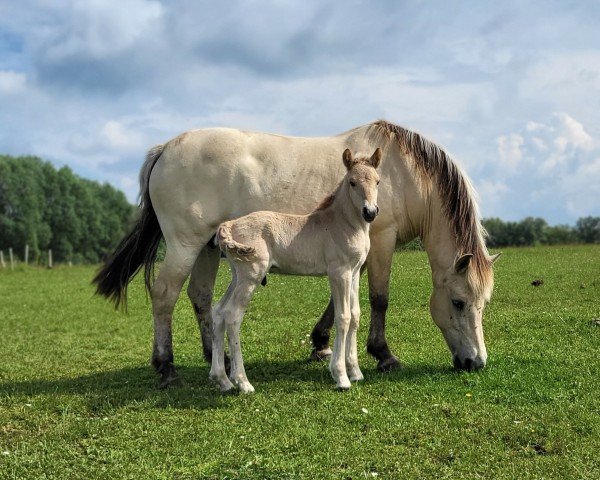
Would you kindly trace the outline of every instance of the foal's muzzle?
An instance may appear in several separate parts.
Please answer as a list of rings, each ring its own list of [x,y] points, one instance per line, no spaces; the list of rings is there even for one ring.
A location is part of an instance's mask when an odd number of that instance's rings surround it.
[[[365,206],[362,210],[362,214],[365,221],[370,222],[374,221],[379,212],[379,207],[377,206],[373,207],[369,207]]]

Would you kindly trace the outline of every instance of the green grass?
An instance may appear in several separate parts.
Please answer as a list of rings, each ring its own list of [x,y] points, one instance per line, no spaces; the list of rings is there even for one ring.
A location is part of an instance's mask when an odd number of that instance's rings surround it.
[[[269,276],[268,287],[259,289],[245,318],[242,335],[247,374],[257,391],[254,395],[222,395],[208,380],[208,365],[201,359],[197,327],[189,302],[183,295],[176,308],[174,327],[175,358],[185,385],[164,391],[157,389],[157,379],[149,366],[152,337],[150,309],[139,277],[130,288],[128,314],[115,312],[107,302],[94,296],[89,283],[95,269],[88,267],[0,271],[0,478],[442,478],[598,478],[600,470],[599,328],[591,320],[600,316],[600,245],[555,248],[507,249],[496,265],[496,291],[484,317],[489,359],[488,368],[478,373],[453,372],[450,355],[427,310],[431,283],[426,256],[418,251],[396,255],[388,320],[388,340],[405,365],[402,370],[381,375],[364,349],[369,310],[364,285],[361,291],[363,311],[359,354],[366,381],[345,393],[336,391],[325,364],[306,364],[310,349],[307,335],[329,299],[326,279]],[[228,280],[228,270],[221,268],[217,293],[222,294]],[[529,285],[536,277],[545,280],[540,288]]]

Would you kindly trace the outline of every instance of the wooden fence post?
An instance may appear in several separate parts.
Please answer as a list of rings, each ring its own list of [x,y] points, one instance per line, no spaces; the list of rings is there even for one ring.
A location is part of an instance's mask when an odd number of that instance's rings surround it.
[[[24,259],[25,265],[28,265],[29,250],[29,246],[27,243],[25,246],[25,250]]]
[[[48,251],[48,268],[53,268],[52,255],[52,251],[50,248]]]
[[[0,250],[0,265],[3,269],[7,267],[6,266],[4,259],[3,251]]]
[[[12,248],[9,248],[9,256],[10,260],[11,270],[14,270],[14,263],[13,252]]]

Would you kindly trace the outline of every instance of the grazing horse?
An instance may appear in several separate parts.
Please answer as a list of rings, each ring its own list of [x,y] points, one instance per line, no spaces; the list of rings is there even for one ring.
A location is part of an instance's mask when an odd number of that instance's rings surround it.
[[[308,215],[297,215],[265,211],[254,212],[240,218],[222,223],[217,230],[216,241],[229,260],[232,273],[232,280],[224,296],[215,307],[212,317],[213,325],[212,363],[209,377],[218,382],[222,391],[228,391],[236,386],[243,393],[253,393],[254,389],[246,377],[240,343],[240,329],[243,316],[255,289],[271,269],[286,274],[328,276],[334,305],[336,334],[334,347],[330,363],[330,370],[338,388],[344,390],[350,389],[351,381],[363,380],[358,361],[356,338],[360,317],[359,292],[360,270],[366,259],[370,247],[369,226],[378,214],[377,197],[378,175],[376,171],[381,159],[381,149],[377,148],[372,156],[353,159],[349,148],[342,155],[347,172],[335,192],[323,201],[317,209]],[[224,363],[224,340],[226,324],[231,358],[231,372],[228,379]]]
[[[396,243],[421,237],[432,270],[433,290],[430,301],[430,313],[446,340],[456,368],[475,369],[485,366],[487,356],[482,327],[483,310],[493,291],[493,258],[488,255],[474,195],[469,180],[444,150],[419,134],[388,122],[380,120],[331,137],[301,138],[222,128],[203,129],[188,132],[149,150],[140,175],[140,215],[132,230],[120,243],[94,279],[99,293],[113,300],[117,306],[126,300],[127,284],[141,267],[145,268],[146,285],[151,294],[154,322],[154,346],[152,362],[161,377],[161,387],[178,379],[173,360],[171,328],[173,308],[186,278],[191,274],[188,290],[200,327],[205,359],[211,360],[212,332],[211,305],[220,252],[209,244],[220,223],[259,210],[304,214],[313,211],[320,200],[335,188],[344,171],[338,154],[348,148],[354,151],[372,151],[379,146],[383,150],[378,197],[381,213],[370,227],[371,249],[366,261],[371,309],[371,322],[367,345],[368,352],[377,358],[380,371],[398,367],[399,361],[389,350],[385,336],[385,322],[392,257]],[[333,323],[333,305],[331,301],[312,333],[315,357],[328,353],[329,331]],[[161,236],[166,240],[166,255],[156,280],[152,284],[153,266]]]

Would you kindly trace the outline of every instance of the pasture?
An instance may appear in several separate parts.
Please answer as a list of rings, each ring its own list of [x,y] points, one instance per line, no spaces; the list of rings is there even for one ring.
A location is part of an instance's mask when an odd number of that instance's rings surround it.
[[[597,478],[600,471],[600,356],[600,278],[600,245],[506,249],[496,265],[496,289],[484,317],[489,364],[481,373],[454,372],[450,354],[427,309],[432,280],[425,253],[407,252],[395,254],[387,329],[390,346],[403,362],[403,369],[382,375],[364,349],[369,320],[366,278],[361,281],[362,324],[359,333],[359,357],[365,380],[347,392],[337,392],[325,363],[305,363],[310,351],[309,332],[329,299],[327,280],[269,275],[267,287],[258,289],[241,328],[247,375],[257,391],[251,395],[223,395],[208,379],[209,366],[201,358],[197,325],[187,297],[183,294],[176,307],[174,326],[175,360],[184,385],[166,390],[157,390],[157,378],[149,365],[152,341],[150,308],[139,276],[129,288],[129,313],[115,312],[109,303],[92,295],[93,267],[61,267],[50,270],[27,268],[0,271],[0,324],[2,335],[0,374],[0,478],[251,478]],[[229,280],[228,266],[222,262],[216,294],[221,296]],[[530,285],[536,278],[544,281],[539,287]]]

